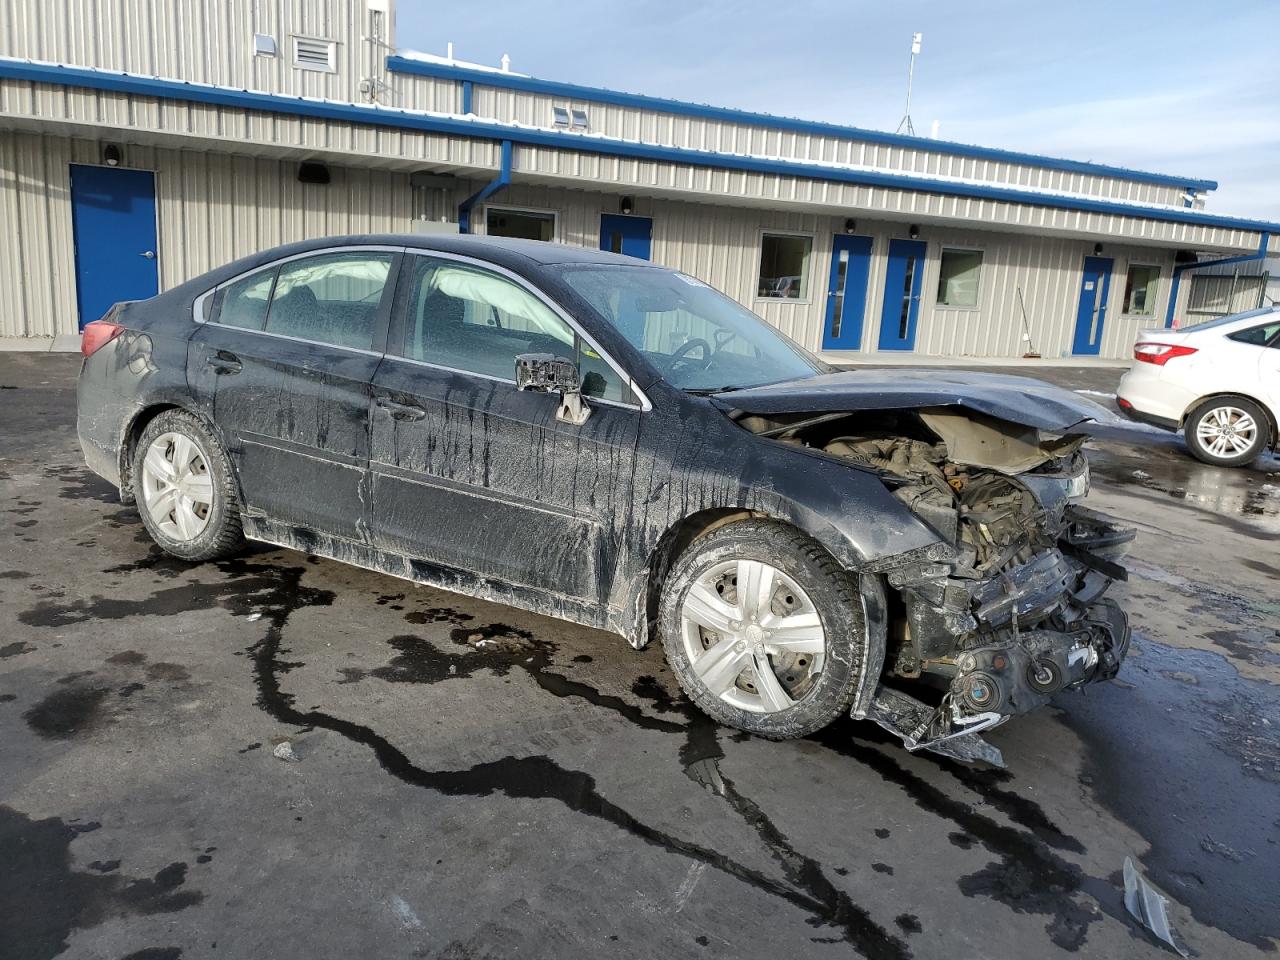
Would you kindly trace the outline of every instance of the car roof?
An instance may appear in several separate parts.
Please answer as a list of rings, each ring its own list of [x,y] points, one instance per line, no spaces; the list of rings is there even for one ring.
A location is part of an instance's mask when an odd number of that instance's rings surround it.
[[[651,262],[623,255],[557,242],[477,235],[453,234],[386,233],[319,238],[289,245],[288,249],[294,253],[339,246],[372,244],[402,246],[431,251],[451,252],[481,258],[508,265],[511,260],[540,265],[579,264],[623,265],[655,267]]]
[[[1280,305],[1257,308],[1251,310],[1219,317],[1188,326],[1178,328],[1176,332],[1186,334],[1194,334],[1213,331],[1220,331],[1224,333],[1233,332],[1238,328],[1246,328],[1267,322],[1264,318],[1268,318],[1280,312]]]

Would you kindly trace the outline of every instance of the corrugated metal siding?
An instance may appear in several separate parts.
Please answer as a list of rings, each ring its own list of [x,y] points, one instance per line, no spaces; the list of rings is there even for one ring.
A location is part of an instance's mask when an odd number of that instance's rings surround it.
[[[76,331],[77,321],[69,178],[70,148],[67,140],[0,132],[0,209],[3,213],[4,229],[0,230],[0,283],[7,292],[4,309],[0,311],[0,337],[48,337]]]
[[[625,140],[690,149],[809,162],[860,165],[891,172],[970,179],[988,183],[1070,193],[1082,196],[1157,206],[1183,207],[1183,190],[1174,187],[984,159],[873,143],[852,139],[771,129],[766,127],[669,114],[595,102],[562,100],[543,95],[487,87],[477,80],[474,87],[473,113],[485,118],[551,128],[553,104],[581,109],[588,113],[591,132]],[[404,94],[400,105],[425,109],[439,109],[449,100],[440,94],[444,84],[460,87],[460,83],[397,73],[396,88]]]
[[[940,195],[909,190],[872,187],[770,174],[720,170],[687,165],[610,157],[539,147],[517,146],[514,169],[525,176],[574,179],[624,189],[638,186],[667,193],[700,195],[704,197],[766,205],[782,204],[855,213],[885,214],[904,219],[960,221],[1039,232],[1058,232],[1151,243],[1169,243],[1191,248],[1257,249],[1259,234],[1227,228],[1160,222],[1141,218]]]
[[[113,130],[209,140],[224,149],[227,142],[306,151],[302,155],[318,153],[341,154],[497,170],[499,148],[496,142],[399,129],[235,109],[207,104],[161,100],[102,91],[71,88],[0,78],[0,114],[26,122],[39,121],[76,124],[93,129],[94,135]]]
[[[369,15],[363,0],[257,0],[253,3],[224,0],[7,0],[0,8],[0,55],[107,69],[282,94],[350,101],[367,99],[358,90],[360,81],[373,76],[385,80],[385,50],[366,41]],[[297,69],[292,64],[292,36],[336,41],[335,73]],[[277,57],[253,56],[254,33],[270,35],[277,44]]]
[[[306,238],[356,233],[407,231],[418,212],[407,173],[356,167],[331,167],[332,182],[326,186],[299,184],[293,162],[129,145],[124,165],[156,172],[159,269],[161,288],[165,290],[212,268],[255,251]],[[96,141],[0,131],[0,203],[8,229],[0,231],[0,286],[19,293],[11,308],[0,312],[0,336],[51,336],[76,332],[75,255],[71,224],[69,163],[98,163],[101,145]]]

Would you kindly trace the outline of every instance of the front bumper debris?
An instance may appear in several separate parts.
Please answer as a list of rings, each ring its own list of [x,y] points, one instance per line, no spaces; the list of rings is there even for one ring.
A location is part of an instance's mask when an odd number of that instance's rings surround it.
[[[1115,677],[1127,652],[1131,634],[1126,615],[1116,603],[1102,597],[1111,583],[1128,575],[1116,561],[1133,539],[1134,531],[1120,527],[1102,515],[1073,506],[1067,511],[1057,543],[988,579],[968,579],[946,564],[916,561],[888,572],[889,584],[900,591],[905,610],[907,638],[887,674],[910,680],[926,677],[944,688],[936,707],[882,683],[864,715],[900,737],[909,750],[928,749],[959,759],[1000,763],[999,751],[975,734],[1044,705],[1055,693]]]

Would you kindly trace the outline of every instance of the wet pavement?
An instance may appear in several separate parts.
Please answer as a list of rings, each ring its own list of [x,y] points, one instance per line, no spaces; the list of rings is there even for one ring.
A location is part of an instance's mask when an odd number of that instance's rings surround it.
[[[74,357],[0,354],[0,890],[0,958],[407,957],[1142,957],[1172,956],[1124,913],[1120,870],[1128,855],[1171,897],[1171,919],[1188,946],[1203,958],[1275,954],[1280,926],[1280,461],[1228,472],[1196,463],[1166,434],[1147,445],[1093,444],[1095,505],[1139,525],[1132,579],[1118,590],[1138,630],[1122,676],[992,732],[1009,765],[1005,772],[906,753],[868,723],[839,722],[813,739],[773,744],[714,727],[681,698],[657,648],[634,654],[617,638],[299,554],[261,547],[230,563],[191,566],[166,559],[152,547],[135,512],[81,465],[73,430]],[[1105,394],[1105,385],[1055,369],[1052,376]]]

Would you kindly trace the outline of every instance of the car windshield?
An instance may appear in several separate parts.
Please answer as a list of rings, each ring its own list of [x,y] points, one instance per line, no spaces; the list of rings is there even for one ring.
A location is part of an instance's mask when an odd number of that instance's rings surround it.
[[[747,309],[695,278],[671,270],[649,267],[586,265],[562,265],[558,275],[653,363],[669,383],[691,392],[716,392],[809,377],[826,370],[822,363]]]
[[[1211,329],[1234,323],[1239,321],[1270,314],[1276,309],[1272,307],[1265,307],[1216,318],[1191,325],[1179,327],[1178,332],[1197,332]]]

